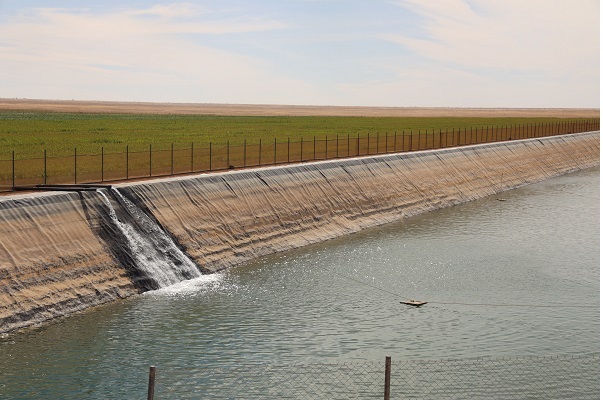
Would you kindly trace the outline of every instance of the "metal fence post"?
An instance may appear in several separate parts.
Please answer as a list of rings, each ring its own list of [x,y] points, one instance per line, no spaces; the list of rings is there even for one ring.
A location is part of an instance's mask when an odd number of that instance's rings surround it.
[[[148,389],[147,400],[153,400],[154,398],[155,383],[156,371],[156,366],[150,366],[149,372]]]
[[[13,149],[12,154],[12,189],[14,192],[15,188],[15,153]]]
[[[384,394],[384,400],[389,400],[390,398],[390,391],[391,369],[391,357],[387,356],[386,355],[385,368],[385,373]]]
[[[46,186],[47,182],[47,178],[48,176],[47,169],[47,151],[45,148],[44,153],[44,183]]]
[[[126,179],[129,179],[129,145],[127,145],[126,148]]]
[[[77,184],[77,148],[74,148],[74,184]]]
[[[348,133],[347,138],[347,157],[350,157],[350,136]]]

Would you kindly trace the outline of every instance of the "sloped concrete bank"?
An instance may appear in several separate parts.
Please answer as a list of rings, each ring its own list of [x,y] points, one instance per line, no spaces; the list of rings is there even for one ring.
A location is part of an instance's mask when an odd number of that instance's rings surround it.
[[[599,165],[599,131],[543,139],[514,141],[434,151],[395,154],[220,173],[126,184],[117,187],[120,194],[134,203],[162,228],[203,273],[221,270],[257,257],[329,239],[432,210],[468,201],[573,171]],[[142,228],[120,203],[109,203],[105,193],[93,192],[55,192],[0,199],[0,332],[7,332],[148,290],[155,285],[133,255],[139,246],[123,247],[126,242],[119,232],[120,220]],[[172,258],[173,265],[181,265],[181,258]]]

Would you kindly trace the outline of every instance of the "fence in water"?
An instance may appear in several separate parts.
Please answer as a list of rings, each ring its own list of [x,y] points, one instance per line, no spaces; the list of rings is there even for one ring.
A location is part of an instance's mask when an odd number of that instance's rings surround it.
[[[598,400],[600,396],[600,354],[596,353],[582,356],[567,356],[529,357],[399,361],[386,358],[385,362],[364,362],[333,364],[236,365],[223,367],[193,368],[150,368],[148,398],[165,399],[390,399],[587,399]]]
[[[230,169],[371,155],[443,148],[502,141],[534,138],[599,130],[600,123],[599,118],[579,121],[564,121],[524,125],[496,126],[439,130],[408,131],[360,136],[343,136],[293,140],[285,142],[263,142],[232,145],[228,143],[219,145],[209,144],[201,146],[192,143],[187,148],[171,148],[167,150],[155,150],[150,144],[147,151],[130,151],[128,145],[122,153],[104,153],[103,147],[98,154],[78,154],[76,147],[70,156],[47,156],[46,150],[39,158],[18,158],[13,150],[11,159],[0,159],[0,192],[12,191],[20,187],[50,184],[84,184],[205,172]]]

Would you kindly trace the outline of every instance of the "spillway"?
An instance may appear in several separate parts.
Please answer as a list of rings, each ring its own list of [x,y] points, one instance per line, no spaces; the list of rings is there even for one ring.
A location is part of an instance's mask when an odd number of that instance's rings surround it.
[[[121,298],[221,270],[264,255],[322,241],[431,210],[466,202],[492,194],[599,164],[599,131],[582,134],[469,146],[448,149],[384,155],[198,175],[118,185],[114,189],[89,192],[52,192],[0,198],[0,332],[8,332]]]

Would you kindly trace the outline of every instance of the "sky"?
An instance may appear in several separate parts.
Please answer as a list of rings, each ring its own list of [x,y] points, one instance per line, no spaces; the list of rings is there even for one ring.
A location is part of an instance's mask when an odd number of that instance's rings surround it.
[[[195,1],[137,0],[0,0],[0,98],[68,99],[147,102],[425,107],[496,107],[599,108],[600,99],[600,6],[598,0],[203,0]]]

